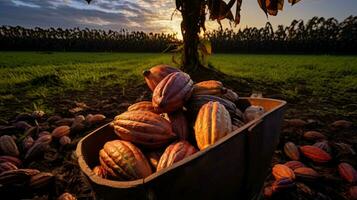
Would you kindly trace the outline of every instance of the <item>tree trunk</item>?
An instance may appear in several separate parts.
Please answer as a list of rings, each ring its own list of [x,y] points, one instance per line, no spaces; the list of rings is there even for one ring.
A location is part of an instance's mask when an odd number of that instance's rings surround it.
[[[201,7],[204,2],[202,0],[183,0],[182,11],[181,10],[183,21],[182,19],[181,27],[183,38],[184,45],[183,64],[181,68],[184,72],[190,73],[195,72],[200,63],[199,60],[198,52],[197,52],[199,41]]]

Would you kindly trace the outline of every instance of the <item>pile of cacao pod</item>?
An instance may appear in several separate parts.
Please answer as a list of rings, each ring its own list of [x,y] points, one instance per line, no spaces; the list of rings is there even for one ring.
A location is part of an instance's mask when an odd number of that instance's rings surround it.
[[[126,181],[144,178],[156,171],[162,170],[185,158],[209,147],[234,130],[240,128],[246,123],[259,117],[265,113],[263,107],[257,106],[249,106],[243,114],[237,107],[238,95],[230,89],[225,88],[220,81],[212,80],[200,82],[194,84],[189,75],[176,68],[165,65],[159,65],[143,72],[146,83],[152,92],[152,100],[138,102],[128,107],[127,111],[115,117],[111,124],[118,139],[106,142],[99,153],[99,165],[93,168],[94,173],[103,178]]]
[[[82,114],[71,118],[63,118],[59,116],[54,116],[48,117],[43,111],[35,111],[32,113],[23,113],[18,115],[12,120],[8,122],[3,122],[0,126],[0,191],[10,191],[16,188],[20,191],[29,191],[35,194],[54,189],[54,184],[57,177],[51,171],[36,169],[38,163],[49,159],[48,163],[58,157],[57,152],[70,146],[75,147],[71,139],[78,133],[98,125],[105,123],[106,117],[100,114],[88,114],[85,118]],[[69,198],[70,194],[67,193],[58,199],[75,199],[75,197]]]
[[[348,199],[357,199],[357,172],[353,166],[355,160],[349,160],[346,156],[354,158],[356,154],[351,145],[339,142],[329,141],[325,133],[308,128],[302,131],[300,130],[309,125],[307,121],[299,119],[286,120],[287,134],[298,136],[296,143],[289,141],[285,142],[282,147],[282,157],[288,161],[276,164],[272,168],[272,176],[275,180],[267,183],[264,189],[264,194],[267,199],[282,192],[296,190],[306,195],[312,199],[329,199],[329,197],[314,189],[317,185],[322,185],[334,182],[340,182],[346,185],[344,193]],[[352,127],[352,123],[345,120],[339,120],[332,123],[326,130],[336,133],[339,130],[347,129]],[[346,155],[342,158],[341,153]],[[317,121],[312,120],[312,124]],[[337,198],[343,198],[341,196]]]

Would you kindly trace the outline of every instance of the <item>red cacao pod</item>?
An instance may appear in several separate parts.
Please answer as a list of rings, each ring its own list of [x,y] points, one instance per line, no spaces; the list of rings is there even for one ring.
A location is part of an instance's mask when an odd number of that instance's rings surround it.
[[[140,150],[140,149],[135,146],[131,143],[126,141],[120,140],[113,140],[115,141],[110,141],[105,144],[102,150],[100,150],[99,155],[100,163],[108,173],[112,176],[116,178],[127,180],[133,180],[148,177],[152,172],[151,168],[145,157]]]
[[[62,136],[66,136],[70,134],[70,127],[66,125],[62,126],[60,126],[54,129],[51,134],[53,136],[51,137],[57,138],[61,138]]]
[[[0,173],[4,172],[5,171],[14,170],[18,169],[13,163],[9,162],[1,162],[0,165]]]
[[[351,188],[350,186],[349,193],[349,194],[351,198],[351,200],[357,200],[357,186],[352,186]]]
[[[158,114],[160,113],[157,109],[153,108],[155,107],[153,106],[151,101],[142,101],[131,105],[131,106],[128,107],[128,111],[148,111]]]
[[[189,135],[189,129],[187,120],[182,110],[180,110],[178,111],[166,114],[165,117],[171,124],[173,132],[181,139],[183,140],[187,140]]]
[[[159,83],[168,75],[175,72],[182,72],[178,69],[165,64],[161,64],[151,68],[150,70],[145,70],[143,73],[145,80],[148,86],[151,90],[151,91],[155,91],[154,90]]]
[[[161,147],[176,138],[175,134],[172,130],[171,124],[165,119],[159,115],[148,111],[127,111],[115,117],[114,121],[112,123],[114,127],[115,132],[121,139],[133,142],[133,143],[141,145],[148,148],[154,148]]]
[[[18,167],[20,167],[22,163],[22,162],[19,158],[11,156],[0,156],[0,163],[5,162],[9,162],[13,164]]]
[[[11,156],[18,157],[20,153],[19,152],[18,148],[14,140],[11,136],[8,135],[4,135],[0,137],[0,148],[1,152],[5,155]]]
[[[285,143],[284,147],[284,151],[285,153],[290,159],[295,160],[299,160],[300,156],[300,155],[299,151],[297,147],[294,143],[290,142],[286,142],[288,143]]]
[[[62,195],[57,198],[57,200],[77,200],[77,198],[71,194],[66,192],[67,193],[63,193]]]
[[[220,81],[212,80],[207,80],[209,81],[204,81],[197,83],[193,85],[193,90],[192,95],[215,95],[220,96],[226,93],[227,91],[227,90]]]
[[[183,107],[184,103],[189,99],[192,93],[193,86],[193,82],[188,74],[181,72],[174,72],[165,77],[157,86],[153,92],[152,102],[155,109],[168,113],[175,111]]]
[[[332,159],[330,155],[325,151],[317,147],[309,145],[305,145],[305,146],[300,147],[300,149],[303,155],[308,158],[317,163],[324,163],[328,162]]]
[[[350,183],[354,183],[357,182],[357,173],[355,169],[350,164],[343,162],[338,165],[338,171],[341,177],[345,180]]]
[[[284,165],[280,164],[276,164],[272,169],[272,173],[276,180],[278,180],[284,178],[288,178],[292,180],[293,180],[295,179],[295,175],[293,171],[288,167]]]
[[[217,142],[220,139],[230,133],[231,133],[232,129],[231,119],[229,113],[223,105],[218,102],[214,102],[210,101],[202,106],[197,116],[194,127],[195,132],[195,136],[199,149],[202,150]]]
[[[298,161],[289,161],[284,164],[284,165],[288,167],[293,170],[294,170],[301,167],[305,167],[305,166],[302,162]]]
[[[320,178],[320,176],[314,169],[306,167],[301,167],[296,169],[295,168],[294,172],[297,177],[304,180],[308,180],[310,181],[315,180],[319,178]]]
[[[168,167],[181,160],[193,154],[198,151],[193,147],[193,146],[186,141],[181,141],[177,142],[168,146],[163,154],[160,159],[157,167],[157,171],[161,170]]]
[[[107,178],[107,175],[108,173],[103,166],[100,165],[93,168],[94,175],[95,174],[100,177],[103,178]]]
[[[314,141],[319,140],[325,140],[327,139],[326,136],[321,133],[317,131],[308,131],[304,133],[303,136],[305,139]]]
[[[257,106],[254,105],[247,107],[243,114],[243,119],[245,123],[249,123],[248,122],[258,118],[262,115],[263,115],[265,111],[263,107],[261,106]]]

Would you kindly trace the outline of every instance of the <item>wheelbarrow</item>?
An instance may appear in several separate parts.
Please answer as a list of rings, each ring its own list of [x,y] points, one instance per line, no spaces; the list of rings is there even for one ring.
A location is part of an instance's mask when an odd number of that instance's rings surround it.
[[[102,126],[86,136],[79,142],[76,151],[80,168],[88,179],[95,194],[96,199],[147,199],[151,200],[156,199],[171,199],[175,200],[190,199],[247,199],[251,200],[260,199],[265,178],[268,175],[273,153],[278,143],[283,116],[286,104],[286,101],[264,98],[241,98],[238,103],[238,107],[243,110],[250,105],[256,105],[263,106],[267,112],[262,116],[248,123],[236,130],[226,136],[213,145],[182,160],[165,169],[156,172],[145,178],[132,181],[117,181],[104,179],[94,174],[92,170],[99,162],[98,157],[99,150],[103,147],[104,143],[110,140],[118,139],[112,128],[109,124]]]

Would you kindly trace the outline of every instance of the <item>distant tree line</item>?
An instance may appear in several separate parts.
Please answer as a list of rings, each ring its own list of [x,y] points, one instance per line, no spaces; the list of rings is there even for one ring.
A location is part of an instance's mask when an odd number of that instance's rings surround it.
[[[353,54],[357,53],[357,16],[350,16],[340,23],[334,18],[326,19],[322,17],[315,17],[311,19],[306,23],[301,20],[293,20],[290,26],[279,25],[275,31],[269,21],[263,28],[246,28],[235,31],[230,29],[209,31],[204,34],[204,38],[209,39],[212,44],[213,52],[232,53],[327,53],[337,54],[342,53]],[[95,51],[141,52],[161,52],[174,44],[180,43],[175,34],[135,32],[131,32],[127,30],[113,31],[109,31],[90,29],[81,29],[77,28],[69,29],[53,28],[45,29],[39,28],[29,29],[18,26],[14,27],[10,26],[0,26],[0,50],[27,51]]]

